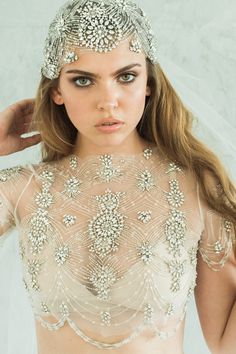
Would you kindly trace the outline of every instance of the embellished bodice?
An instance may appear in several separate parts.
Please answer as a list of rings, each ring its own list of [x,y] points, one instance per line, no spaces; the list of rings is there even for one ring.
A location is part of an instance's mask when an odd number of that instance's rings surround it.
[[[27,182],[21,185],[21,190],[11,218],[6,215],[6,225],[13,216],[20,232],[20,249],[22,261],[24,282],[29,295],[36,318],[48,329],[58,329],[67,321],[81,338],[101,348],[117,347],[131,340],[147,327],[152,328],[153,332],[163,338],[173,335],[184,317],[188,300],[195,287],[197,254],[200,239],[204,229],[205,212],[200,203],[196,181],[192,174],[157,154],[156,150],[146,149],[143,154],[129,156],[113,155],[93,156],[81,159],[73,155],[56,162],[30,166],[25,169],[17,168],[13,171],[2,172],[3,183],[12,180],[12,175],[19,180],[27,175]],[[217,256],[216,262],[223,262],[229,250],[228,235],[230,226],[223,228],[222,220],[218,218],[222,232],[218,238],[211,243],[204,253],[205,260],[209,261],[211,252]],[[88,335],[88,331],[101,335],[105,338],[103,342],[97,341]],[[111,336],[120,336],[121,340],[112,344],[108,344]],[[11,202],[2,194],[2,204],[7,203],[9,211]]]

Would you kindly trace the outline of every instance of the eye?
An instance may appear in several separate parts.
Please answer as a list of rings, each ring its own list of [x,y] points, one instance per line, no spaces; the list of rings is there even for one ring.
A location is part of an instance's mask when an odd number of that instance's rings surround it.
[[[92,84],[92,80],[91,79],[87,77],[84,77],[80,76],[82,77],[77,77],[73,78],[73,82],[74,82],[76,86],[81,87],[87,87],[91,85]]]
[[[120,81],[124,83],[129,83],[134,81],[136,76],[137,76],[136,74],[132,73],[125,73],[120,76]]]

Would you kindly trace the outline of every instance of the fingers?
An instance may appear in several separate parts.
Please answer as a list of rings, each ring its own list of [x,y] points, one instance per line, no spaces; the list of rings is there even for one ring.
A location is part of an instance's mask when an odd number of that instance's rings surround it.
[[[13,104],[8,107],[7,110],[9,113],[9,115],[13,114],[13,119],[20,117],[29,115],[30,116],[31,116],[34,110],[34,99],[24,99]]]
[[[40,134],[36,134],[36,135],[29,137],[25,138],[21,138],[20,141],[20,146],[19,151],[22,150],[23,150],[29,147],[36,145],[41,142],[41,138]]]

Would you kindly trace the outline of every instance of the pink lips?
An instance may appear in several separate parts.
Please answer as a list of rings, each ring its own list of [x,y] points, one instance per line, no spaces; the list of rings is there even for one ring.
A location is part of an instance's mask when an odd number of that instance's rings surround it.
[[[108,119],[103,119],[98,122],[95,126],[98,130],[104,133],[112,133],[118,131],[124,124],[125,123],[121,121],[114,118],[106,118]]]

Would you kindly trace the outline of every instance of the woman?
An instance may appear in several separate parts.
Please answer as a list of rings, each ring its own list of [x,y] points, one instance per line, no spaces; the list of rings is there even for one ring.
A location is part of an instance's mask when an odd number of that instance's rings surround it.
[[[108,349],[113,353],[183,353],[182,344],[185,312],[188,299],[195,287],[197,264],[198,270],[196,296],[199,313],[205,336],[212,353],[234,354],[236,317],[235,290],[236,286],[234,249],[236,216],[235,189],[217,158],[191,135],[191,115],[183,105],[157,63],[154,47],[155,43],[147,20],[142,11],[133,2],[117,1],[77,1],[65,5],[51,24],[46,42],[44,63],[34,111],[34,126],[39,130],[43,144],[43,162],[36,166],[18,167],[2,171],[0,176],[1,214],[1,235],[15,225],[19,227],[24,280],[35,314],[39,354],[59,353],[105,353]],[[1,154],[11,153],[38,142],[39,136],[23,139],[18,136],[27,131],[30,115],[23,103],[21,114],[17,104],[2,113]]]

